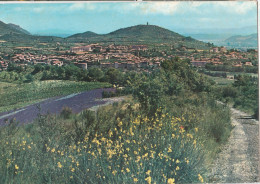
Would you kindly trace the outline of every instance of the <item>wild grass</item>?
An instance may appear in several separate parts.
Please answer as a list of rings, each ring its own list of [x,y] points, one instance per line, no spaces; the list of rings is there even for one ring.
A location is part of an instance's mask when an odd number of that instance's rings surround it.
[[[205,175],[207,167],[205,162],[215,150],[208,145],[215,146],[226,140],[225,135],[228,135],[229,113],[226,108],[212,102],[198,103],[202,105],[195,105],[198,98],[194,97],[193,101],[187,106],[174,106],[166,108],[158,108],[154,116],[148,117],[139,109],[140,105],[132,101],[118,103],[100,108],[96,113],[87,110],[75,116],[66,108],[60,116],[43,116],[39,115],[38,119],[32,124],[17,127],[14,121],[1,129],[0,134],[1,157],[0,164],[0,183],[41,183],[202,183],[208,181]]]

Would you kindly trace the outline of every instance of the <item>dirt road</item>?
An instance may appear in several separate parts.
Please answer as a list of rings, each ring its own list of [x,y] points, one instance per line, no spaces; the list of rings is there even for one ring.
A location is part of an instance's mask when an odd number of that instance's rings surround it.
[[[248,183],[259,182],[259,175],[258,171],[259,159],[259,122],[253,119],[249,119],[247,114],[238,110],[231,108],[232,118],[232,123],[234,128],[228,141],[223,147],[223,148],[215,162],[213,163],[211,172],[209,177],[211,182],[224,183]]]

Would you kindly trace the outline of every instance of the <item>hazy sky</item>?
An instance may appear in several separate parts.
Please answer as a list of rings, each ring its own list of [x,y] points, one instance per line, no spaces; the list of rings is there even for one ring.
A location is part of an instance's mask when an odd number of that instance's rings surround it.
[[[109,2],[67,3],[12,3],[8,4],[4,3],[0,3],[0,20],[6,23],[13,23],[19,25],[33,34],[41,33],[52,34],[66,33],[70,34],[88,31],[92,31],[98,33],[108,33],[117,29],[121,28],[149,22],[149,24],[157,25],[178,32],[187,32],[199,29],[223,29],[238,28],[257,25],[257,9],[256,2],[252,1],[251,2],[245,1],[240,2],[228,1],[226,2],[220,1],[218,2],[127,2],[113,3]]]

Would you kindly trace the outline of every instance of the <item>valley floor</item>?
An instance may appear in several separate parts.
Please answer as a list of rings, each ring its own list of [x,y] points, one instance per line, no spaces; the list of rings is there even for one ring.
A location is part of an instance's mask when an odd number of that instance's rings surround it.
[[[230,183],[250,183],[259,181],[259,173],[258,169],[259,161],[259,122],[253,119],[246,119],[249,115],[236,109],[231,108],[232,118],[232,124],[234,127],[231,133],[231,135],[227,143],[223,147],[223,148],[215,162],[213,163],[211,172],[209,177],[211,182]]]

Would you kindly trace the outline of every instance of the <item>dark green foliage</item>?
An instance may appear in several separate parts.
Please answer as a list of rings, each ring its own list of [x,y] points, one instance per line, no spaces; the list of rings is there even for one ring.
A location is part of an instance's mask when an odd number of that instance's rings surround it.
[[[231,65],[216,65],[209,63],[205,65],[205,68],[208,70],[217,71],[234,72],[242,72],[253,73],[257,73],[258,71],[258,70],[257,66],[248,66],[238,67],[234,67]]]
[[[235,87],[231,86],[225,86],[224,88],[223,86],[222,93],[222,94],[224,98],[228,97],[235,98],[237,96],[238,92],[238,91]]]
[[[193,91],[197,92],[208,91],[210,90],[211,82],[202,75],[198,73],[192,68],[189,66],[188,61],[184,60],[180,60],[178,57],[174,58],[176,59],[163,61],[161,65],[165,72],[169,75],[174,74],[178,79],[178,83],[181,84],[185,84],[187,88],[191,89]]]
[[[40,64],[36,64],[34,67],[34,69],[32,73],[30,74],[34,75],[38,73],[39,72],[43,71],[44,70],[44,66]]]
[[[74,119],[74,127],[75,131],[72,136],[73,140],[75,140],[75,144],[76,143],[80,142],[84,140],[85,136],[88,132],[94,132],[94,129],[96,125],[96,121],[95,112],[89,110],[85,110],[83,111],[82,111],[78,119]]]
[[[114,68],[109,68],[106,72],[104,77],[104,81],[105,80],[110,83],[113,84],[118,84],[122,85],[124,78],[123,73],[118,70]]]
[[[235,108],[239,108],[246,111],[251,114],[257,117],[256,113],[258,108],[258,78],[247,75],[235,75],[234,77],[235,79],[234,84],[223,87],[218,87],[215,89],[216,93],[216,96],[222,100],[226,101],[227,102],[232,102]]]
[[[89,69],[88,74],[88,81],[100,81],[104,76],[104,74],[102,70],[98,68],[94,67],[93,67]]]
[[[137,86],[135,86],[133,95],[137,98],[141,105],[142,109],[150,115],[154,114],[158,108],[162,105],[162,98],[164,95],[164,87],[160,80],[158,79],[154,79],[152,80],[146,81],[142,83]]]
[[[122,89],[116,89],[115,93],[114,91],[109,92],[107,91],[103,91],[102,94],[102,98],[109,98],[114,97],[121,96],[127,93]]]
[[[71,108],[67,107],[63,107],[63,108],[60,114],[62,118],[63,117],[64,119],[68,119],[72,116],[72,112],[73,113]]]

